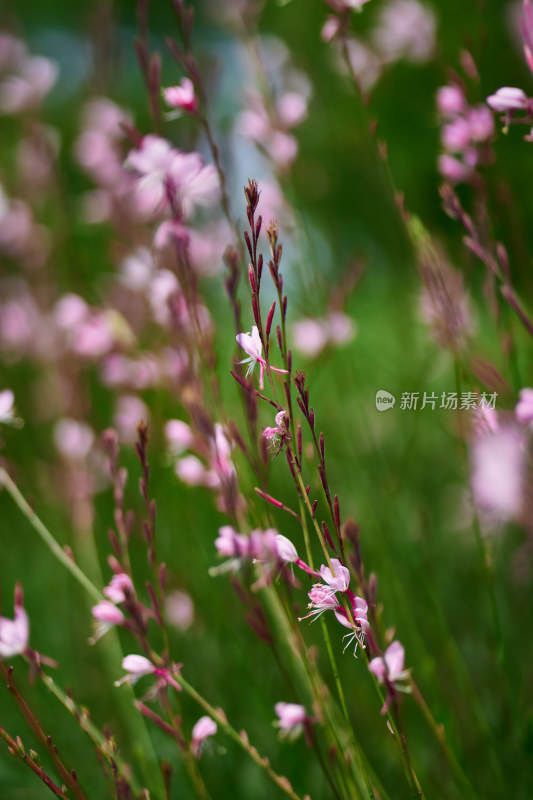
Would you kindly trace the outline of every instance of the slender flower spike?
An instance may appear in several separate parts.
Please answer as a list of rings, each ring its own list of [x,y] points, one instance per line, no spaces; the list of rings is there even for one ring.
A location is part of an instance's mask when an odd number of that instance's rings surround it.
[[[275,706],[275,711],[279,719],[277,724],[280,730],[281,736],[286,737],[292,740],[302,733],[305,725],[308,721],[308,717],[305,708],[301,705],[292,703],[278,702]]]
[[[210,716],[202,716],[197,722],[194,727],[192,733],[191,749],[195,757],[199,759],[204,748],[205,742],[207,738],[216,734],[217,732],[217,724]]]
[[[0,659],[8,658],[17,655],[23,654],[26,650],[28,646],[29,636],[29,622],[28,617],[23,607],[22,592],[21,586],[17,584],[15,591],[15,599],[14,620],[0,616]]]
[[[334,591],[346,591],[349,585],[350,579],[350,574],[348,569],[342,565],[338,559],[331,559],[331,563],[333,570],[323,564],[320,569],[320,573],[323,581],[329,585]]]

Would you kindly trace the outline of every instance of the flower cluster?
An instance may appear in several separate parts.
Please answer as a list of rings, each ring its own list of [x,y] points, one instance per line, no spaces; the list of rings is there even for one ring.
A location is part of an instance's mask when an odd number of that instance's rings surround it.
[[[490,111],[483,105],[469,106],[463,92],[458,86],[450,84],[439,89],[437,93],[437,108],[444,123],[441,133],[441,142],[445,153],[439,156],[438,165],[439,171],[443,178],[454,184],[468,182],[474,177],[476,167],[488,162],[489,144],[494,132],[494,123]]]

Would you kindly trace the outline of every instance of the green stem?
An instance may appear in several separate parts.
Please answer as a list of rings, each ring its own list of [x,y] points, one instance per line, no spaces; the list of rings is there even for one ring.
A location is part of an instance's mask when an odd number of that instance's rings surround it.
[[[33,510],[4,468],[0,467],[0,488],[4,486],[20,510],[43,541],[53,554],[60,562],[76,579],[97,602],[104,599],[103,595],[78,566],[70,558]]]

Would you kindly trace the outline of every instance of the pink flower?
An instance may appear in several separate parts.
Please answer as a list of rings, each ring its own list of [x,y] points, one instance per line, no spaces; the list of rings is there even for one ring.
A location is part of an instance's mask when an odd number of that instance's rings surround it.
[[[462,113],[466,108],[466,101],[463,92],[457,86],[451,85],[439,87],[437,94],[437,106],[439,113],[443,116],[453,116]]]
[[[55,445],[61,456],[70,461],[83,461],[88,455],[92,447],[94,440],[94,434],[91,428],[85,423],[67,418],[63,418],[56,423],[53,434]]]
[[[305,724],[309,721],[305,708],[301,705],[292,703],[279,702],[275,704],[275,711],[279,719],[278,725],[283,736],[293,739],[297,737],[304,729]]]
[[[386,680],[392,683],[403,679],[409,674],[404,668],[404,660],[405,654],[404,649],[400,642],[394,641],[387,649],[383,657],[377,657],[372,659],[369,664],[369,669],[376,677],[379,682],[383,684]]]
[[[251,333],[241,333],[237,334],[236,339],[240,347],[247,353],[249,357],[238,363],[242,364],[249,363],[246,375],[247,379],[255,368],[256,363],[260,363],[260,379],[259,383],[260,389],[264,389],[264,375],[266,367],[266,362],[262,356],[262,345],[260,336],[257,327],[253,325]],[[273,367],[269,368],[280,373],[286,373],[286,370]]]
[[[290,563],[294,562],[299,558],[294,544],[286,537],[278,533],[275,537],[275,541],[276,553],[280,560],[286,563]]]
[[[194,84],[190,79],[185,77],[181,81],[180,85],[169,87],[163,90],[163,96],[166,104],[176,109],[182,109],[187,112],[192,113],[197,109],[197,101],[195,95]]]
[[[320,573],[323,581],[329,585],[334,591],[346,591],[349,585],[350,579],[350,574],[348,569],[342,565],[338,559],[334,558],[330,560],[333,570],[323,564],[320,568]]]
[[[523,388],[519,394],[519,401],[516,406],[515,413],[516,418],[520,423],[530,425],[533,421],[533,389],[529,388]]]
[[[104,631],[100,626],[99,631],[100,635],[109,630],[112,625],[122,625],[125,620],[124,614],[122,612],[114,603],[108,600],[104,600],[92,607],[92,616],[99,622],[104,623],[105,629]]]
[[[512,87],[502,87],[496,91],[496,93],[488,97],[486,101],[489,106],[496,112],[510,112],[518,110],[526,109],[528,103],[528,99],[524,92],[520,88]]]
[[[444,127],[442,133],[442,142],[444,147],[449,151],[455,152],[464,150],[469,146],[471,136],[469,124],[463,117],[458,117]]]
[[[523,505],[526,475],[527,454],[525,437],[522,431],[514,427],[501,425],[498,429],[477,438],[472,446],[471,457],[472,465],[471,484],[474,501],[480,512],[487,515],[489,520],[498,523],[502,523],[520,516]]]
[[[134,593],[134,589],[130,576],[121,572],[114,575],[111,580],[108,586],[104,588],[103,593],[112,603],[116,604],[123,603],[126,599],[128,595],[132,595]]]
[[[200,757],[205,741],[208,737],[215,735],[217,732],[217,724],[210,716],[202,716],[197,722],[194,727],[192,733],[191,750],[196,758]]]
[[[17,584],[15,588],[15,597],[14,620],[0,616],[0,659],[9,658],[13,656],[22,654],[27,650],[29,639],[29,620],[23,606],[22,588]]]
[[[194,441],[194,436],[189,425],[181,420],[176,419],[168,421],[165,425],[165,436],[168,448],[173,456],[179,455],[183,452],[191,447]]]
[[[134,684],[142,677],[149,674],[153,674],[156,672],[156,668],[149,659],[141,655],[131,654],[123,658],[122,665],[122,669],[128,673],[121,679],[115,682],[115,686],[119,686],[125,683],[129,683]]]
[[[194,620],[194,605],[192,599],[188,593],[182,590],[175,590],[168,595],[165,604],[165,610],[167,621],[178,629],[185,630],[191,626]]]
[[[6,389],[0,392],[0,424],[10,425],[15,427],[19,427],[24,423],[16,415],[14,403],[14,395],[13,391],[9,389]]]
[[[251,333],[239,333],[236,337],[237,342],[242,349],[248,354],[249,358],[245,359],[238,363],[243,364],[250,363],[246,373],[247,380],[255,368],[256,363],[260,363],[260,388],[263,389],[264,383],[264,375],[266,363],[262,356],[262,343],[257,326],[253,326]]]
[[[178,674],[182,664],[172,664],[170,668],[166,669],[156,667],[149,659],[144,656],[135,654],[130,654],[123,659],[122,664],[122,668],[128,673],[122,678],[115,682],[115,686],[119,686],[125,683],[135,684],[141,678],[147,675],[152,674],[159,678],[154,688],[155,692],[166,685],[170,685],[177,691],[182,691],[182,687],[176,681],[173,676]]]
[[[448,154],[441,154],[438,159],[438,169],[443,178],[444,178],[452,183],[458,183],[468,181],[471,177],[473,172],[471,167],[458,159]]]
[[[488,140],[494,134],[494,121],[491,113],[485,106],[481,105],[473,108],[468,112],[467,119],[470,131],[470,136],[473,142],[483,142]]]
[[[393,698],[398,691],[409,692],[411,687],[398,685],[398,681],[405,680],[409,676],[409,671],[404,669],[404,649],[400,642],[394,641],[386,650],[383,657],[376,657],[371,660],[369,664],[369,669],[376,677],[379,683],[385,683],[387,687],[387,698],[381,710],[382,715],[386,713]]]
[[[219,528],[219,535],[215,542],[215,546],[219,554],[224,557],[233,558],[239,558],[247,552],[248,548],[248,542],[247,537],[237,533],[233,527],[226,525]]]
[[[330,586],[323,584],[314,584],[308,595],[311,602],[308,605],[309,613],[298,620],[300,621],[310,617],[318,618],[323,613],[328,610],[334,610],[339,606],[335,591]]]
[[[364,637],[370,627],[367,619],[368,605],[364,599],[355,595],[351,595],[350,600],[350,616],[345,608],[339,605],[334,610],[335,615],[339,623],[351,631],[342,638],[347,640],[344,650],[353,642],[355,641],[354,657],[356,654],[357,646],[365,647]]]

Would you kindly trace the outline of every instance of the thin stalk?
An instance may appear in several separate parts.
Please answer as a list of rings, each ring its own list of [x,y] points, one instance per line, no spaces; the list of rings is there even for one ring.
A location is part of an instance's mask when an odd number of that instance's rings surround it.
[[[104,599],[103,595],[81,569],[73,562],[41,520],[35,513],[4,468],[0,467],[0,488],[4,486],[20,510],[43,541],[53,554],[60,562],[86,590],[97,602]]]
[[[275,784],[287,795],[293,800],[301,800],[300,796],[296,794],[287,778],[279,775],[272,768],[268,760],[260,755],[254,746],[250,744],[246,732],[242,731],[240,734],[231,726],[222,710],[216,708],[209,703],[180,675],[179,682],[185,692],[201,706],[206,712],[211,717],[216,721],[229,737],[233,739],[250,757],[256,764],[264,770]]]

